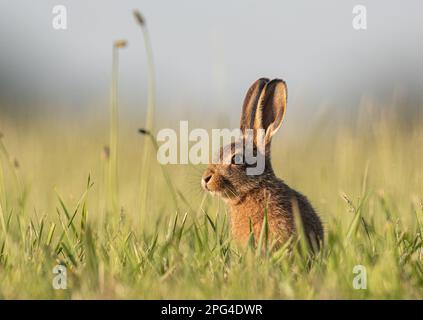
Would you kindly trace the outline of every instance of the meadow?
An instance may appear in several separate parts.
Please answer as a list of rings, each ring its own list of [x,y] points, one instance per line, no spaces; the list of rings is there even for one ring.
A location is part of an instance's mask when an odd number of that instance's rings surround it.
[[[109,135],[108,109],[103,117],[88,115],[82,119],[56,120],[49,115],[25,117],[3,114],[0,119],[0,298],[5,299],[126,299],[405,299],[421,299],[423,295],[423,166],[422,161],[423,127],[421,107],[414,109],[411,116],[405,116],[401,100],[378,103],[363,100],[352,115],[337,115],[329,108],[306,120],[287,116],[284,126],[273,142],[273,161],[276,172],[290,185],[308,196],[324,222],[326,235],[324,249],[314,257],[304,252],[302,237],[294,239],[293,249],[268,250],[263,240],[256,246],[239,247],[231,241],[229,215],[222,200],[203,193],[200,186],[200,179],[204,166],[182,165],[160,166],[155,159],[154,147],[150,137],[136,133],[140,124],[129,117],[122,117],[114,141]],[[58,264],[65,265],[67,272],[67,290],[53,289],[53,268]],[[353,288],[354,268],[357,264],[364,266],[367,274],[367,288],[359,290]],[[148,171],[143,170],[142,158],[147,155]],[[156,128],[164,126],[157,115]],[[215,122],[213,128],[223,127],[221,123]],[[109,143],[115,143],[115,154]]]

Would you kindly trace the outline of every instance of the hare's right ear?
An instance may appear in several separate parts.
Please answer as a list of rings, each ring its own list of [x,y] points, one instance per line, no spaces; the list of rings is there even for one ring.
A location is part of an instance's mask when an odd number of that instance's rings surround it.
[[[256,115],[256,111],[261,93],[265,86],[270,80],[266,78],[260,78],[252,84],[248,91],[244,100],[241,117],[240,126],[241,131],[245,134],[245,129],[253,129]]]
[[[277,132],[281,125],[285,114],[287,101],[287,91],[285,82],[280,79],[274,79],[267,83],[261,93],[255,115],[254,129],[265,129],[265,142],[266,144],[270,142],[273,135]]]

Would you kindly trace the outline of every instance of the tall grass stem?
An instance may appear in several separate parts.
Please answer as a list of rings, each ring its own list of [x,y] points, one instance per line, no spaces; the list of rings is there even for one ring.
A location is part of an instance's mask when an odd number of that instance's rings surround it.
[[[145,50],[146,50],[148,70],[148,84],[147,109],[144,128],[154,135],[154,123],[155,105],[156,101],[155,96],[156,89],[155,88],[155,72],[152,47],[149,32],[145,20],[138,11],[134,11],[134,15],[137,23],[140,25],[143,35]],[[141,162],[140,192],[140,209],[141,217],[145,216],[147,209],[149,177],[151,165],[151,155],[153,150],[151,148],[146,142],[144,145]]]

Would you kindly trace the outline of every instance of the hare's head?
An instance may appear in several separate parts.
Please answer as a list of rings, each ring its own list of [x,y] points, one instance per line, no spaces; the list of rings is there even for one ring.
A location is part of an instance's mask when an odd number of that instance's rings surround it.
[[[260,186],[262,181],[270,180],[273,175],[270,159],[270,145],[272,137],[280,127],[286,110],[287,94],[285,82],[278,79],[271,80],[262,78],[253,83],[246,95],[242,110],[240,125],[240,137],[235,141],[221,148],[217,153],[213,163],[209,165],[202,177],[202,185],[205,190],[218,194],[227,199],[234,199],[241,198],[254,189]]]

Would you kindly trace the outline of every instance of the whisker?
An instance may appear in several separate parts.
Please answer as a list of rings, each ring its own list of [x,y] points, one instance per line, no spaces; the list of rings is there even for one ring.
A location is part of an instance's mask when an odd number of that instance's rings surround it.
[[[241,199],[239,195],[236,191],[237,190],[233,190],[229,185],[227,188],[228,192],[229,190],[233,196],[238,200],[240,200]],[[226,192],[225,190],[226,195],[228,196]]]

